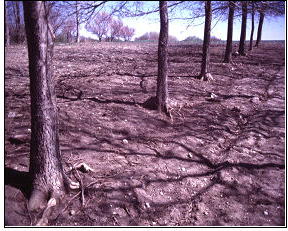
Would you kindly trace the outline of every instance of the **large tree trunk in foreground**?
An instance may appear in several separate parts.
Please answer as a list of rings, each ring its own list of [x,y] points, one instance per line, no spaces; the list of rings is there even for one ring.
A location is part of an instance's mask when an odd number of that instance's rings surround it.
[[[31,106],[31,131],[30,156],[30,167],[29,172],[32,178],[32,192],[28,206],[30,210],[36,210],[45,207],[49,196],[57,198],[65,192],[64,187],[64,176],[61,163],[60,156],[57,119],[57,112],[56,101],[52,71],[52,63],[53,49],[52,32],[48,24],[48,7],[46,2],[38,1],[23,1],[24,8],[25,24],[28,45],[29,67],[30,84]]]
[[[21,28],[20,30],[21,25],[20,10],[20,2],[16,1],[15,2],[15,20],[16,26],[15,24],[16,28],[16,35],[15,39],[17,44],[19,44],[21,39],[20,40],[21,34],[20,36],[21,30],[20,32]]]
[[[158,49],[158,69],[157,88],[157,92],[156,94],[158,109],[159,112],[163,112],[169,115],[167,104],[168,98],[167,71],[168,73],[168,60],[167,62],[168,56],[167,48],[168,40],[168,18],[167,1],[161,1],[159,2],[160,12],[160,31]]]
[[[10,45],[10,40],[9,27],[8,23],[7,10],[7,5],[5,1],[4,11],[5,17],[5,47]]]
[[[256,47],[258,47],[260,43],[262,34],[262,29],[264,21],[264,16],[265,16],[263,12],[260,12],[259,24],[258,27],[257,36],[257,40],[255,46]]]
[[[250,39],[249,50],[250,52],[253,48],[253,43],[254,27],[254,14],[255,16],[254,4],[255,4],[252,0],[251,5],[252,3],[252,8],[251,17],[252,15],[251,21],[252,25],[251,23],[251,30]]]
[[[202,79],[206,81],[209,80],[209,79],[211,75],[209,70],[210,60],[210,46],[211,28],[212,14],[211,1],[205,1],[205,20],[204,37],[202,53],[202,60],[201,71],[200,75]]]
[[[247,1],[243,1],[242,4],[242,17],[241,32],[239,45],[239,49],[238,51],[240,55],[245,55],[245,47],[246,33],[247,17]]]
[[[233,21],[234,17],[235,3],[233,1],[229,1],[229,8],[228,21],[227,38],[225,54],[224,61],[225,63],[229,63],[231,62],[233,39],[232,41],[233,35]]]

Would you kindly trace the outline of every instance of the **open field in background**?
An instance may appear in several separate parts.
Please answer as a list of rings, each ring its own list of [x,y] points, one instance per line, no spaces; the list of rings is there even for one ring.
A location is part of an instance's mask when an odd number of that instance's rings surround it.
[[[169,48],[169,89],[172,120],[143,107],[142,103],[150,97],[155,95],[157,71],[157,43],[85,43],[55,46],[54,69],[59,119],[60,144],[64,169],[70,177],[69,167],[74,164],[84,162],[94,169],[94,172],[80,173],[84,186],[85,205],[81,205],[81,196],[75,192],[68,194],[62,209],[54,219],[50,225],[94,225],[98,226],[129,225],[197,225],[206,226],[213,225],[251,225],[277,226],[285,224],[284,212],[285,160],[285,59],[284,42],[264,42],[260,48],[255,49],[245,57],[234,56],[233,64],[222,64],[225,46],[211,45],[211,72],[215,81],[204,82],[195,78],[200,72],[202,53],[202,46],[182,43],[171,44]],[[27,49],[23,46],[12,46],[5,49],[5,173],[15,176],[14,180],[29,169],[30,116],[29,103],[30,105]],[[27,213],[25,192],[20,184],[26,181],[24,177],[18,183],[5,181],[5,224],[10,225],[27,225],[34,224],[38,218]],[[142,78],[146,80],[147,92],[143,92],[139,85]],[[211,92],[218,96],[217,100],[211,100]]]
[[[203,40],[200,39],[196,41],[187,41],[183,40],[181,41],[177,41],[169,42],[169,44],[173,44],[175,45],[179,44],[194,45],[201,45],[203,44]],[[148,44],[146,43],[153,44],[158,44],[158,41],[141,40],[143,41],[138,41],[122,42],[124,41],[113,42],[115,44],[122,44],[120,43],[129,44],[143,44],[141,43]],[[261,41],[261,43],[269,44],[273,46],[273,45],[278,44],[283,44],[286,42],[283,40],[263,40],[265,41]],[[213,47],[213,45],[217,45],[219,44],[224,46],[223,49],[223,53],[225,48],[226,42],[225,40],[213,40],[210,42]],[[97,41],[82,41],[79,43],[92,43],[96,44],[100,42]],[[239,41],[234,41],[232,42],[235,47],[235,51],[238,49],[236,48],[239,44]],[[65,43],[57,42],[56,45],[67,45],[67,43]],[[245,45],[249,46],[249,42],[247,41],[246,41]],[[101,42],[103,44],[107,43],[108,44],[112,42]],[[253,43],[255,46],[255,41]]]

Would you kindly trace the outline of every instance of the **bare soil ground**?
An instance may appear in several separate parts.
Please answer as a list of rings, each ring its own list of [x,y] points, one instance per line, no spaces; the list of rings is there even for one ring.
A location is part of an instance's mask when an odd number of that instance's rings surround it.
[[[173,44],[169,46],[169,86],[171,119],[144,107],[142,103],[150,97],[155,95],[157,70],[157,44],[141,43],[88,43],[55,46],[54,69],[59,116],[60,142],[64,169],[71,178],[76,178],[68,171],[71,165],[83,162],[95,170],[87,173],[79,172],[83,185],[83,195],[78,191],[68,193],[56,216],[50,217],[49,225],[66,226],[248,226],[285,226],[285,76],[284,43],[265,43],[244,57],[234,56],[234,64],[222,64],[224,46],[211,46],[211,72],[215,81],[205,82],[195,78],[200,73],[201,57],[201,45]],[[12,46],[5,49],[5,225],[35,225],[41,214],[35,215],[29,213],[26,206],[28,194],[27,174],[29,166],[30,106],[27,49],[23,46]],[[139,83],[144,78],[147,92],[140,88]]]

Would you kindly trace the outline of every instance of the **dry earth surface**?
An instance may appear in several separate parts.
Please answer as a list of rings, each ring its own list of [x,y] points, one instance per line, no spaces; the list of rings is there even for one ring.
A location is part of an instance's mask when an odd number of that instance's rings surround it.
[[[66,195],[61,204],[49,219],[49,225],[64,226],[246,226],[285,226],[285,60],[284,43],[266,43],[244,57],[233,56],[233,64],[222,64],[224,45],[213,45],[211,49],[211,72],[215,80],[204,82],[196,78],[200,71],[201,59],[201,45],[171,44],[169,48],[169,86],[171,119],[145,107],[143,103],[150,97],[155,95],[157,70],[157,44],[149,43],[86,43],[55,46],[54,69],[59,116],[60,142],[63,166],[68,176],[76,180],[69,168],[83,162],[95,170],[85,173],[77,171],[83,184],[82,191],[73,191]],[[5,225],[19,226],[35,225],[42,214],[30,214],[26,206],[29,193],[28,173],[29,165],[30,119],[30,105],[27,48],[23,46],[12,46],[5,49]],[[146,91],[139,87],[141,79],[145,85]]]

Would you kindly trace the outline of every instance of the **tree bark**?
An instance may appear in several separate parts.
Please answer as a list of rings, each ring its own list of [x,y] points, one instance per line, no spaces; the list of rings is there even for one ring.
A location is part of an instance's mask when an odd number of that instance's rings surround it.
[[[251,17],[252,15],[251,22],[251,30],[250,39],[249,50],[250,52],[253,48],[253,43],[254,27],[254,21],[255,9],[254,4],[255,4],[252,0],[251,5],[252,3],[252,8]]]
[[[80,26],[79,19],[79,14],[78,9],[79,11],[78,6],[78,2],[77,0],[75,4],[76,8],[76,42],[78,43],[80,42],[80,38],[79,27]]]
[[[230,63],[231,61],[232,54],[233,36],[233,24],[234,16],[235,6],[235,2],[231,1],[229,1],[229,7],[228,22],[227,37],[226,48],[225,52],[224,63]]]
[[[247,17],[247,1],[243,1],[242,4],[242,17],[241,32],[239,45],[239,49],[238,51],[240,55],[246,55],[245,52],[245,47],[246,33]]]
[[[260,43],[262,34],[262,29],[264,21],[264,16],[266,15],[262,12],[260,12],[259,25],[258,24],[257,38],[256,42],[255,47],[258,47]]]
[[[20,26],[21,22],[20,13],[20,2],[16,1],[15,2],[15,14],[16,32],[15,30],[16,34],[15,39],[17,41],[15,41],[18,45],[20,42],[20,36],[21,38],[20,31],[21,29],[20,28],[21,24]]]
[[[10,44],[10,40],[9,27],[7,13],[7,5],[5,0],[4,12],[5,16],[5,47],[9,46]]]
[[[168,64],[168,60],[167,62],[168,56],[167,46],[168,40],[168,14],[167,1],[159,1],[160,15],[160,31],[158,47],[158,68],[157,89],[156,97],[157,99],[158,111],[162,113],[164,112],[167,115],[169,115],[167,104],[168,98],[168,86],[167,82]]]
[[[203,80],[206,81],[209,79],[210,73],[209,67],[210,63],[210,46],[211,28],[212,14],[211,1],[205,1],[205,19],[204,38],[202,52],[202,58],[201,73],[200,75]]]
[[[57,198],[61,195],[65,193],[65,177],[61,164],[58,133],[58,123],[56,101],[52,69],[53,45],[53,33],[50,29],[48,22],[48,15],[47,2],[37,1],[23,1],[25,25],[28,47],[30,85],[31,105],[31,132],[30,155],[30,167],[29,172],[32,178],[32,191],[28,206],[30,210],[34,210],[41,209],[46,206],[48,196]]]

